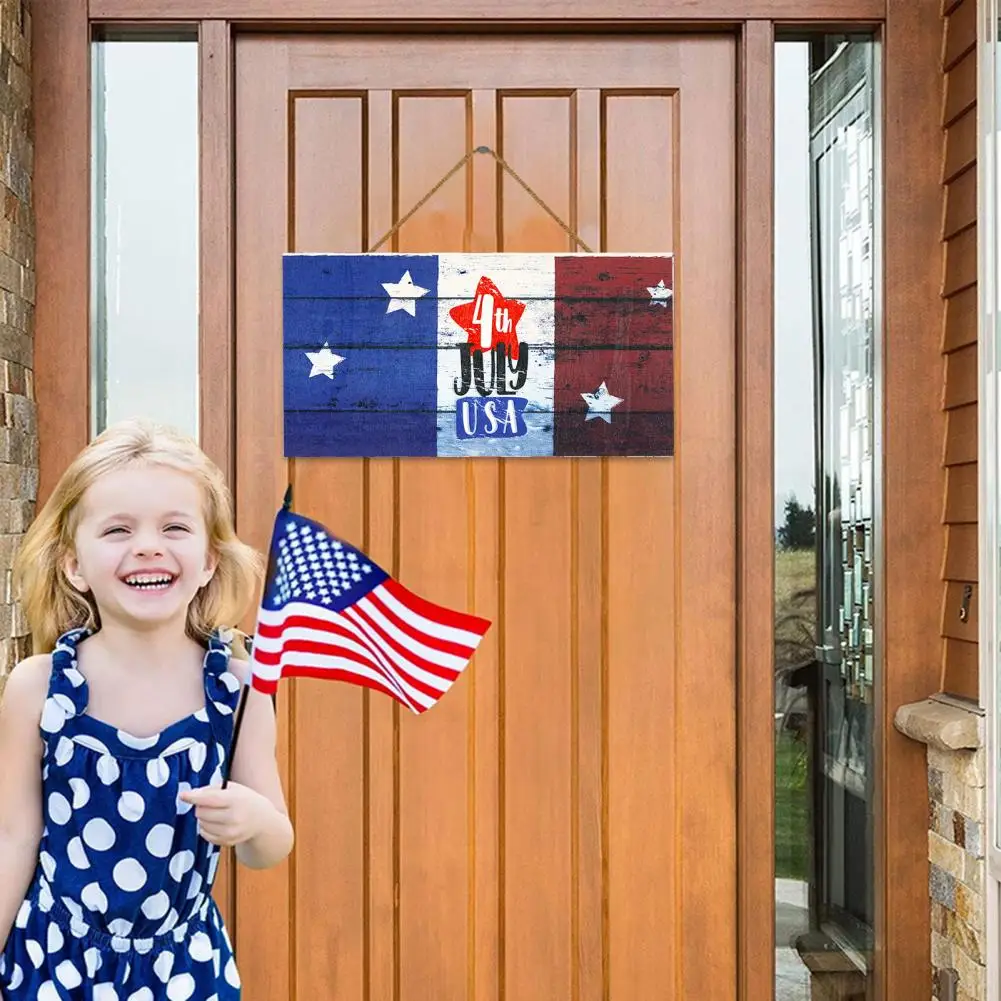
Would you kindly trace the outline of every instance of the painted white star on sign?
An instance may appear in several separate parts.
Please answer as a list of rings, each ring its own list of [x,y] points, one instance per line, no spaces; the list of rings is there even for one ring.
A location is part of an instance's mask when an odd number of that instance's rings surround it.
[[[416,299],[426,294],[430,290],[415,285],[408,269],[397,283],[382,283],[385,290],[390,297],[386,312],[388,314],[400,310],[405,310],[410,316],[415,316]]]
[[[610,424],[612,420],[611,410],[624,400],[609,394],[606,383],[603,382],[593,394],[587,393],[580,394],[585,401],[588,408],[585,420],[601,419]]]
[[[666,287],[664,280],[662,278],[656,286],[648,287],[647,290],[651,297],[651,304],[659,305],[664,308],[666,308],[668,300],[670,300],[673,294],[672,290]]]
[[[314,352],[305,352],[312,366],[309,377],[311,378],[318,375],[323,375],[333,380],[333,371],[336,365],[345,360],[343,357],[335,354],[329,349],[329,345],[326,341],[321,350]]]

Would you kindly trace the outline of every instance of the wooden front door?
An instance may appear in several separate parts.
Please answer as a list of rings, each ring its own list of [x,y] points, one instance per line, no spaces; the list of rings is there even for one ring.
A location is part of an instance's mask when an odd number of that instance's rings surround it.
[[[281,753],[298,846],[287,868],[237,875],[234,924],[248,1001],[654,1001],[733,1001],[736,987],[735,508],[735,44],[729,37],[650,33],[637,36],[360,35],[240,36],[236,48],[236,490],[240,531],[262,548],[289,476],[298,510],[326,523],[426,597],[483,614],[496,622],[468,673],[430,714],[414,718],[384,697],[346,686],[301,681],[280,689]],[[473,145],[494,147],[596,251],[676,253],[675,458],[662,459],[283,460],[281,393],[281,256],[284,251],[365,251]],[[566,233],[484,155],[447,182],[382,251],[574,251]]]

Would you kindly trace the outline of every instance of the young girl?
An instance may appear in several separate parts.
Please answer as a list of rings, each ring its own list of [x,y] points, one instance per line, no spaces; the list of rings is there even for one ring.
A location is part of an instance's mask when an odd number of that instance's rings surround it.
[[[235,1001],[241,991],[230,942],[211,893],[222,844],[234,846],[239,861],[258,869],[286,858],[294,842],[275,761],[275,721],[269,698],[250,695],[228,786],[221,788],[246,661],[232,659],[229,634],[219,627],[236,621],[253,599],[260,573],[258,556],[234,534],[230,501],[220,472],[190,440],[146,422],[134,421],[111,428],[87,447],[70,466],[24,539],[14,571],[36,650],[48,651],[19,663],[6,682],[0,719],[0,993],[8,1001]]]

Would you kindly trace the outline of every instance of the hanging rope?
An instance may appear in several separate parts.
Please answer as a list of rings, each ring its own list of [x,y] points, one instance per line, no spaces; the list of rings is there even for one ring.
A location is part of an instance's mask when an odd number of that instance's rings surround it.
[[[479,146],[469,151],[402,217],[376,242],[369,252],[374,253],[388,240],[393,237],[408,220],[441,189],[448,180],[460,170],[477,154],[489,154],[565,232],[569,237],[587,253],[594,252],[578,234],[573,231],[520,176],[501,156],[488,146]]]

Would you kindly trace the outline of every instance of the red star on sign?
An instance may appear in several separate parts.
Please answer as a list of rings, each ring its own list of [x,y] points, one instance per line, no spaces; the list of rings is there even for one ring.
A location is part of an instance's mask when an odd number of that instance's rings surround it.
[[[505,298],[491,279],[483,275],[479,281],[473,301],[453,307],[450,311],[450,316],[469,336],[470,347],[474,350],[490,351],[498,344],[505,344],[507,358],[517,361],[519,352],[519,343],[517,335],[517,324],[526,309],[524,302]]]

